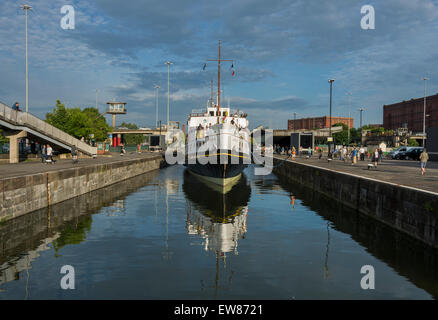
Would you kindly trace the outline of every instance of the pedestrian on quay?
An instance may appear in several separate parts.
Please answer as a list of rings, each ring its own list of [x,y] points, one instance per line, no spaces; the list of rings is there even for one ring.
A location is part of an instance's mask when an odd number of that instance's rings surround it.
[[[344,163],[347,159],[346,160],[347,156],[347,148],[348,147],[344,146],[342,151],[343,157],[343,159]]]
[[[312,149],[309,145],[308,151],[308,155],[310,159],[312,155]]]
[[[363,161],[365,160],[365,150],[363,146],[361,146],[360,150],[359,148],[360,160]]]
[[[126,154],[126,151],[123,144],[121,146],[121,154],[119,155],[124,156],[122,155]]]
[[[78,154],[77,150],[75,146],[72,146],[71,148],[71,152],[73,164],[77,163],[78,161]]]
[[[318,159],[321,159],[322,155],[322,149],[321,146],[318,150],[319,155]]]
[[[378,164],[379,158],[379,152],[377,148],[376,148],[372,156],[372,162],[374,162],[374,166],[376,169]]]
[[[427,152],[425,147],[420,155],[420,159],[421,173],[423,176],[426,172],[426,165],[429,158]]]
[[[45,163],[46,159],[47,151],[47,147],[44,143],[42,146],[41,144],[41,162],[44,163]]]
[[[356,147],[354,147],[351,153],[351,157],[352,165],[356,164],[357,160],[357,151]]]
[[[295,160],[296,155],[296,151],[295,147],[292,147],[292,160]]]
[[[56,162],[53,159],[53,151],[52,147],[48,144],[47,146],[46,157],[46,161],[49,160],[50,157],[51,164],[52,163]]]
[[[382,162],[383,162],[383,151],[381,147],[378,149],[379,157],[379,161]]]

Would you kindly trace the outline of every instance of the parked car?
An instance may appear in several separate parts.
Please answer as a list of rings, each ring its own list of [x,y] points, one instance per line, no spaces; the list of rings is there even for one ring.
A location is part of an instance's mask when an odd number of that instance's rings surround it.
[[[404,153],[415,147],[413,147],[402,146],[392,150],[389,154],[389,155],[391,158],[392,159],[403,159],[404,155]],[[401,157],[402,155],[403,157]]]
[[[414,147],[405,152],[403,152],[399,155],[400,157],[400,159],[409,160],[419,160],[420,155],[423,151],[423,147]]]

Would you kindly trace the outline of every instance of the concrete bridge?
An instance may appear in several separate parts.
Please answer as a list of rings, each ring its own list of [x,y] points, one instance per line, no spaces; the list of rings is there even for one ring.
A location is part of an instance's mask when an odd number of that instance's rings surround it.
[[[9,159],[10,163],[19,163],[19,144],[18,142],[20,138],[25,138],[42,143],[46,143],[50,144],[57,149],[62,149],[70,151],[73,146],[80,152],[87,155],[92,156],[97,154],[97,148],[89,145],[82,141],[75,138],[55,127],[29,113],[14,110],[6,105],[0,102],[0,127],[3,131],[3,134],[9,139],[10,143]]]

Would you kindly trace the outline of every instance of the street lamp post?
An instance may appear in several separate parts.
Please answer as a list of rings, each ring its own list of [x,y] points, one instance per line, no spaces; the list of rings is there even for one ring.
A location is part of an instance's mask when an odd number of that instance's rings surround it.
[[[329,79],[328,81],[330,84],[330,113],[329,118],[330,116],[329,123],[329,135],[332,140],[332,85],[335,80],[333,79]],[[330,143],[328,153],[329,153],[329,157],[331,157],[331,147],[332,143]],[[334,141],[329,141],[332,142]]]
[[[154,85],[155,90],[156,106],[156,126],[158,126],[158,89],[161,88],[157,85]]]
[[[360,113],[360,128],[362,128],[362,112],[366,109],[362,108],[361,108],[359,109]]]
[[[21,9],[25,11],[25,42],[26,40],[25,49],[26,53],[25,51],[26,76],[26,80],[25,84],[26,88],[26,96],[25,100],[26,112],[28,112],[29,94],[28,75],[28,10],[33,8],[29,5],[24,5],[20,7],[22,8]]]
[[[426,81],[429,79],[425,77],[423,78],[424,82],[424,100],[423,117],[423,131],[422,142],[423,148],[425,145],[425,137],[426,139],[425,129],[426,111]]]
[[[348,131],[347,146],[349,145],[350,141],[350,122],[351,114],[350,116],[351,102],[351,92],[349,92],[347,93],[348,97]]]
[[[168,67],[168,95],[167,112],[167,125],[169,125],[169,112],[170,106],[169,108],[170,102],[170,70],[170,65],[173,64],[171,61],[166,61],[165,63]]]

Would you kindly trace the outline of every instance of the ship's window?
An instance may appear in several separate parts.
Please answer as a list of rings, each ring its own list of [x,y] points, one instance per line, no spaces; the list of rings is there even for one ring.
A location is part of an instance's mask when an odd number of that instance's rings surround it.
[[[210,111],[210,116],[214,116],[214,111]]]

